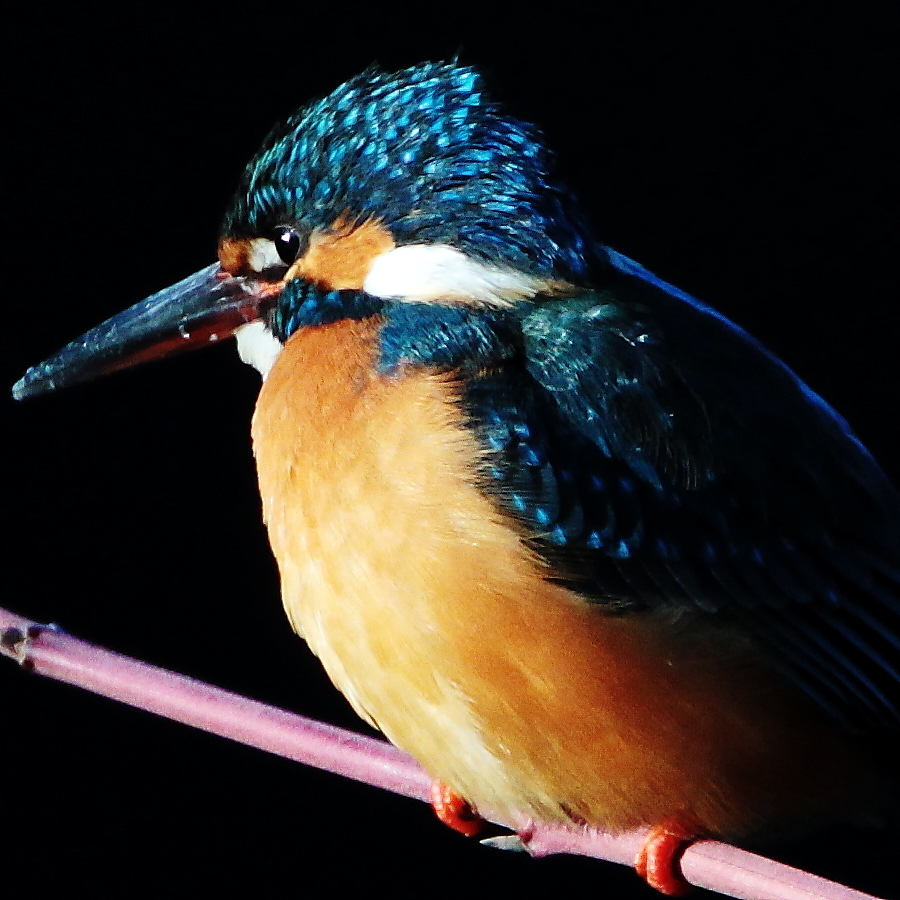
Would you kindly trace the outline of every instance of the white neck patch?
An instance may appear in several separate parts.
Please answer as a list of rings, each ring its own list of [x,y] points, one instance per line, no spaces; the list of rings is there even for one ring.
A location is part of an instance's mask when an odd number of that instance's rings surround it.
[[[378,297],[411,302],[467,303],[476,305],[505,307],[546,290],[548,285],[544,279],[524,274],[508,268],[493,265],[473,259],[453,247],[443,244],[414,244],[395,248],[374,258],[363,284],[363,291]]]

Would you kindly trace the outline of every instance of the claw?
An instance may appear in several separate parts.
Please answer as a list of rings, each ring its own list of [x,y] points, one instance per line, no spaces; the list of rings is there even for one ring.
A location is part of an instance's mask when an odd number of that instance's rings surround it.
[[[485,846],[495,849],[517,852],[531,853],[525,841],[517,834],[503,834],[495,837],[481,838],[480,843]]]

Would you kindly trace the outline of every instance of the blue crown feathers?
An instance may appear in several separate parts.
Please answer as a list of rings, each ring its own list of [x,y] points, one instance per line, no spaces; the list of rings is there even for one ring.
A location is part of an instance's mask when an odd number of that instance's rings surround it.
[[[390,75],[371,69],[352,79],[320,101],[300,110],[272,133],[247,168],[224,229],[232,237],[267,236],[276,226],[289,224],[308,229],[325,228],[345,213],[383,221],[398,244],[446,243],[485,261],[505,264],[530,274],[587,283],[595,266],[594,243],[571,194],[553,175],[554,160],[535,128],[506,115],[484,95],[481,76],[471,68],[431,62]]]

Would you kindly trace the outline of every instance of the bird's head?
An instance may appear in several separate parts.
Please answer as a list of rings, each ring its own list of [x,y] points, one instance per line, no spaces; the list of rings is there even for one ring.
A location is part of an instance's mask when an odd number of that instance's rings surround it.
[[[181,349],[202,345],[237,332],[243,358],[266,374],[285,340],[299,328],[375,311],[379,300],[498,307],[592,283],[598,267],[594,246],[572,196],[554,175],[552,157],[535,129],[509,116],[485,96],[479,73],[453,64],[425,64],[390,75],[371,69],[344,84],[327,97],[302,109],[271,134],[246,169],[223,228],[218,262],[144,301],[90,331],[39,366],[30,369],[13,390],[20,399]]]

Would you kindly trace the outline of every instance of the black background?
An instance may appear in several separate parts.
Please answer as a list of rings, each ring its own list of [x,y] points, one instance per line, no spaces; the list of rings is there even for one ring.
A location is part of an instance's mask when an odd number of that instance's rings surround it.
[[[455,55],[486,70],[513,111],[542,125],[603,240],[747,326],[844,414],[893,477],[900,481],[893,263],[896,253],[895,35],[877,4],[840,7],[817,3],[683,5],[603,2],[592,5],[549,4],[530,18],[519,5],[322,7],[296,3],[219,8],[215,15],[75,8],[51,18],[42,5],[24,10],[25,24],[7,30],[4,205],[10,227],[4,271],[3,375],[6,383],[99,320],[212,261],[220,220],[243,165],[274,122],[376,61],[388,69]],[[228,345],[147,367],[45,399],[5,406],[8,607],[35,620],[54,621],[78,636],[297,711],[351,727],[362,727],[284,620],[256,493],[248,425],[259,382]],[[481,848],[443,829],[424,806],[343,781],[24,673],[0,666],[4,887],[43,896],[77,883],[99,896],[270,893],[288,881],[299,897],[386,889],[397,896],[494,890],[535,897],[552,889],[614,897],[653,897],[627,869],[589,860],[558,858],[538,862]],[[897,892],[896,846],[885,833],[840,831],[775,854],[883,897]]]

